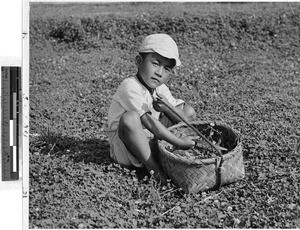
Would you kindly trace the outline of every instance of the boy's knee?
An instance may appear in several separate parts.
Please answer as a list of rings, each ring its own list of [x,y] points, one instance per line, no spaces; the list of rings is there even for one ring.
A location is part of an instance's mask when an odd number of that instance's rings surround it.
[[[119,125],[121,129],[122,128],[130,129],[132,128],[136,128],[136,125],[140,123],[140,117],[138,113],[134,111],[128,111],[121,116]]]
[[[196,119],[196,113],[194,109],[190,105],[186,104],[185,104],[183,109],[184,111],[185,117],[189,120],[187,121],[192,121]]]

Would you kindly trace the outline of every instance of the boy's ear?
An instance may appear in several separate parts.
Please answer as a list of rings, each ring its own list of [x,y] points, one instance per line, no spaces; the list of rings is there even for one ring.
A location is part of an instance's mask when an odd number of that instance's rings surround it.
[[[137,55],[136,58],[136,63],[139,67],[140,63],[141,65],[142,59],[141,55]]]

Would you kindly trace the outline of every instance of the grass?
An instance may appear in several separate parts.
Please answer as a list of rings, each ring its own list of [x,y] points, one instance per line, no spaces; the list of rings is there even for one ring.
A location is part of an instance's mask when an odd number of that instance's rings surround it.
[[[300,70],[299,28],[300,4],[291,2],[292,12],[288,4],[282,3],[158,3],[127,3],[103,4],[31,4],[30,37],[30,198],[30,228],[300,228],[299,152],[300,132],[299,126],[300,96],[299,74]],[[108,140],[104,130],[111,98],[119,83],[126,77],[135,73],[134,61],[137,46],[146,33],[163,31],[169,33],[177,41],[183,66],[175,71],[169,84],[174,95],[184,99],[195,108],[199,120],[224,122],[241,133],[246,177],[236,183],[221,187],[219,190],[187,195],[170,182],[166,187],[161,186],[143,169],[138,170],[124,168],[110,160]]]

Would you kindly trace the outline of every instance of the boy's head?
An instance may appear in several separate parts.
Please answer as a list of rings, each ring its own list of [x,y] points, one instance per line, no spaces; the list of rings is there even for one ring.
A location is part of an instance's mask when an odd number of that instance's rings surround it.
[[[148,53],[155,52],[166,58],[175,60],[175,66],[179,66],[181,63],[179,59],[179,54],[177,45],[175,42],[169,35],[165,34],[152,34],[148,36],[142,41],[142,42],[138,50],[139,53]]]
[[[180,65],[177,45],[171,37],[165,34],[154,34],[146,37],[142,43],[138,51],[141,54],[137,56],[136,61],[138,68],[138,74],[147,86],[153,89],[162,84],[166,82],[169,78],[173,68],[176,66]]]

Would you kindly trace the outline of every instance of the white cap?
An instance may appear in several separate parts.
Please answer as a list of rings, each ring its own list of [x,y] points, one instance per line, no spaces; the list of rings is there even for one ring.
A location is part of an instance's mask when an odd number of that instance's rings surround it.
[[[176,65],[178,67],[181,63],[179,59],[179,54],[177,46],[175,42],[169,35],[165,34],[153,34],[148,36],[143,40],[143,41],[139,49],[138,50],[139,53],[144,53],[155,52],[166,58],[171,59],[175,59]]]

